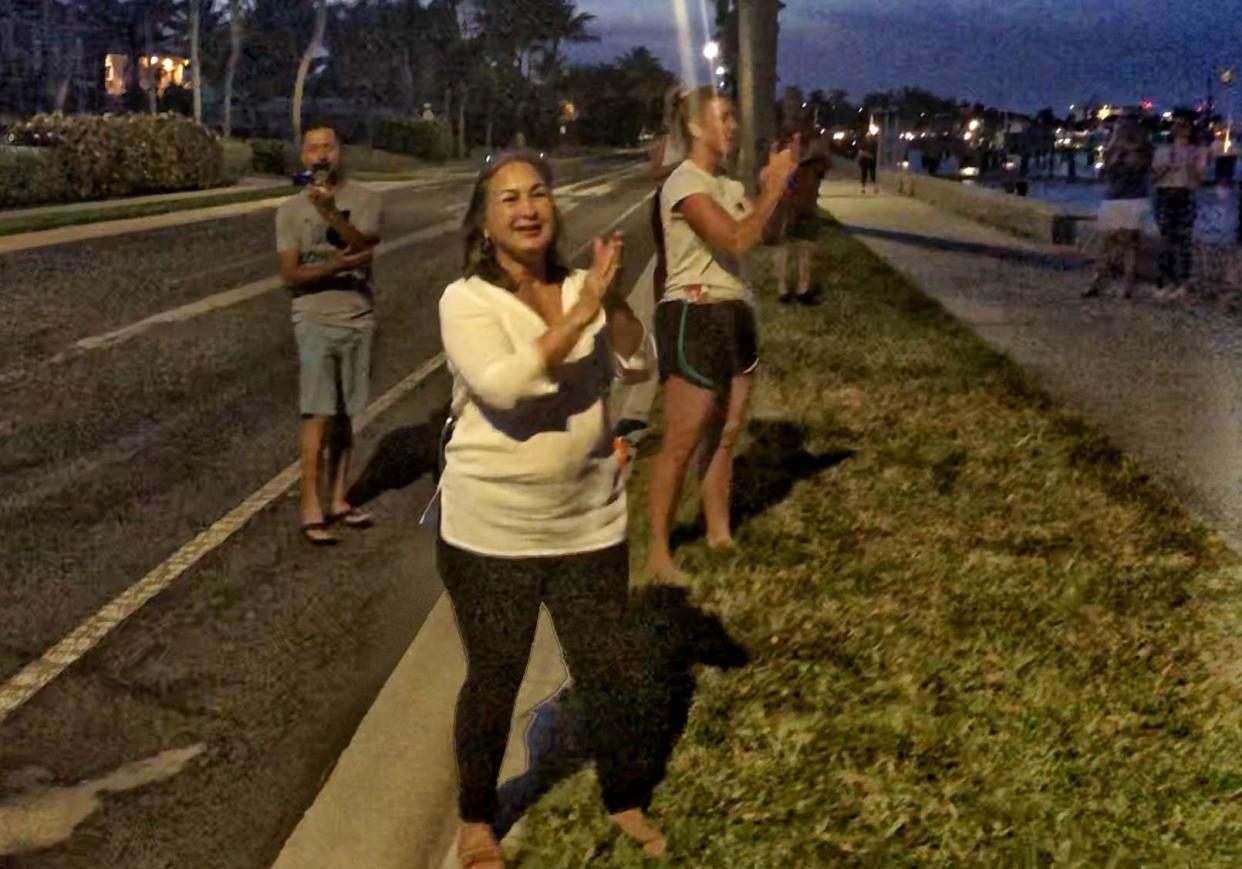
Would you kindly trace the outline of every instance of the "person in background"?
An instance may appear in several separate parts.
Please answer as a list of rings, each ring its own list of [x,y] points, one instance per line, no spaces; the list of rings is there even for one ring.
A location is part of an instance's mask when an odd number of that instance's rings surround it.
[[[315,545],[331,545],[340,541],[329,525],[364,528],[372,524],[370,516],[354,509],[347,500],[346,481],[352,447],[353,422],[367,404],[372,338],[375,326],[371,266],[374,248],[380,240],[381,196],[361,185],[347,180],[341,158],[340,143],[333,129],[322,127],[305,132],[301,155],[304,166],[312,173],[312,183],[299,194],[286,200],[276,212],[276,234],[280,276],[292,294],[293,321],[299,356],[299,402],[302,419],[300,438],[301,471],[300,508],[303,538]],[[326,443],[330,506],[325,513],[320,500],[320,459]]]
[[[1203,182],[1206,169],[1206,153],[1194,140],[1191,120],[1183,113],[1174,119],[1169,143],[1156,151],[1152,172],[1155,183],[1155,216],[1163,240],[1158,259],[1158,300],[1191,301],[1188,285],[1192,270],[1194,232],[1196,213],[1196,194]]]
[[[868,132],[864,136],[857,153],[857,162],[859,167],[863,194],[867,193],[867,181],[871,181],[875,193],[879,194],[877,178],[878,143],[875,136]]]
[[[1107,180],[1106,200],[1101,205],[1097,224],[1101,239],[1101,250],[1097,260],[1095,277],[1082,294],[1084,298],[1098,297],[1106,281],[1115,254],[1123,257],[1125,280],[1123,294],[1127,299],[1132,295],[1136,280],[1137,262],[1141,238],[1141,227],[1150,207],[1149,203],[1152,159],[1152,146],[1149,133],[1134,117],[1126,117],[1118,124],[1104,153],[1103,175]]]
[[[818,190],[830,166],[829,144],[826,137],[817,136],[810,115],[806,113],[795,129],[788,132],[778,147],[782,149],[790,147],[796,137],[802,142],[800,163],[791,180],[790,186],[778,215],[781,224],[778,244],[774,253],[773,266],[777,277],[779,301],[787,305],[795,301],[809,305],[817,300],[811,286],[811,265],[814,242],[819,234]],[[796,255],[798,275],[796,292],[789,292],[787,284],[788,263],[792,252]]]
[[[592,269],[572,272],[561,264],[556,250],[562,227],[553,201],[551,169],[539,155],[521,152],[500,155],[478,176],[464,221],[466,255],[462,278],[446,288],[439,305],[442,338],[453,382],[451,419],[440,481],[438,567],[454,610],[467,657],[467,674],[456,707],[455,742],[461,819],[458,849],[461,866],[503,867],[503,856],[495,835],[498,778],[518,692],[534,638],[541,604],[551,613],[580,704],[584,746],[595,761],[606,806],[614,823],[652,856],[663,854],[664,836],[646,819],[639,739],[615,739],[625,729],[610,716],[626,714],[615,702],[616,657],[624,638],[617,634],[627,600],[629,572],[626,489],[628,461],[624,442],[613,437],[606,401],[617,370],[629,379],[648,375],[643,326],[613,289],[624,251],[620,234],[595,241]]]
[[[1239,283],[1242,278],[1242,265],[1237,236],[1237,229],[1240,217],[1239,197],[1234,194],[1232,180],[1223,175],[1216,179],[1210,194],[1202,201],[1195,229],[1195,257],[1197,261],[1197,272],[1204,288],[1209,291],[1217,289],[1220,308],[1226,311],[1232,309],[1239,290]]]
[[[789,150],[773,151],[760,177],[758,198],[749,201],[742,184],[721,174],[724,162],[734,147],[737,127],[731,102],[707,86],[688,92],[678,103],[679,122],[690,153],[666,181],[661,193],[662,220],[667,243],[668,277],[656,318],[660,379],[665,385],[665,431],[661,450],[654,463],[649,496],[650,534],[648,571],[659,579],[676,582],[684,579],[670,555],[670,527],[691,455],[700,450],[703,506],[709,547],[720,549],[733,546],[729,513],[733,450],[744,425],[758,353],[756,321],[745,256],[763,241],[764,231],[784,195],[799,158],[797,141]]]
[[[650,223],[656,258],[651,294],[645,298],[634,295],[628,301],[650,335],[654,330],[654,313],[662,295],[667,274],[667,263],[664,234],[660,211],[660,191],[664,183],[686,156],[685,145],[677,123],[676,108],[683,91],[681,85],[675,85],[666,91],[664,105],[664,132],[656,141],[650,156],[651,175],[656,187],[650,215]],[[649,433],[650,414],[659,385],[658,380],[652,378],[630,387],[625,396],[614,431],[616,435],[625,438],[632,446],[637,446]],[[636,286],[634,293],[643,293],[643,287]]]

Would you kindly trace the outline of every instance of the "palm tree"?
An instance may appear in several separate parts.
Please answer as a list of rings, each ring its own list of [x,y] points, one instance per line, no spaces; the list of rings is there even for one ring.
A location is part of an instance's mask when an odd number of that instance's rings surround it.
[[[311,63],[321,50],[327,23],[327,10],[326,0],[311,0],[314,7],[315,21],[311,38],[300,60],[296,75],[291,107],[293,136],[294,143],[300,143],[302,135],[302,107],[305,82]]]
[[[241,59],[245,21],[243,15],[242,0],[228,0],[228,8],[230,49],[224,81],[223,126],[223,136],[227,139],[232,135],[232,114],[233,90],[237,69]]]

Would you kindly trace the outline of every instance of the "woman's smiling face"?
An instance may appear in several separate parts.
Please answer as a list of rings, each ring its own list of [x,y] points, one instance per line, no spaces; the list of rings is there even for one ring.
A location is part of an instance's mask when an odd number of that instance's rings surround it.
[[[485,229],[498,250],[521,262],[535,262],[545,256],[555,234],[555,214],[552,192],[532,165],[522,162],[515,162],[502,167],[490,180],[485,221]]]

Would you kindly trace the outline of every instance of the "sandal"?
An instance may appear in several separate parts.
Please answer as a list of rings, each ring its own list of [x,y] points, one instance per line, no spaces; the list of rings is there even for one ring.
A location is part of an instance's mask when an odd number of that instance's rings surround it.
[[[463,829],[458,838],[458,862],[461,869],[505,869],[505,856],[499,845],[495,840],[494,835],[480,836],[477,831]],[[468,838],[473,840],[469,845],[465,844]]]
[[[351,507],[348,510],[336,513],[329,513],[325,519],[328,524],[339,523],[349,528],[362,529],[373,527],[374,523],[371,514],[359,511]]]
[[[317,546],[328,546],[337,545],[340,541],[334,536],[315,536],[312,532],[321,531],[328,532],[330,524],[327,520],[315,522],[303,523],[301,527],[302,536],[311,544]]]

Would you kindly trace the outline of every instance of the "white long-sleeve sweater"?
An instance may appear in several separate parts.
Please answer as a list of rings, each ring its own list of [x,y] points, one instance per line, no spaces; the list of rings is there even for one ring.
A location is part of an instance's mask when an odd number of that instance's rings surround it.
[[[626,535],[626,467],[615,452],[606,400],[618,365],[629,370],[649,368],[648,343],[630,360],[615,359],[607,340],[606,317],[601,311],[560,366],[547,371],[537,341],[549,328],[542,317],[513,294],[478,277],[459,280],[447,287],[439,303],[442,338],[453,379],[452,411],[456,420],[441,481],[441,536],[453,546],[484,555],[518,557],[552,556],[597,550],[622,542]],[[586,273],[578,270],[564,281],[562,292],[566,311],[578,300]]]

